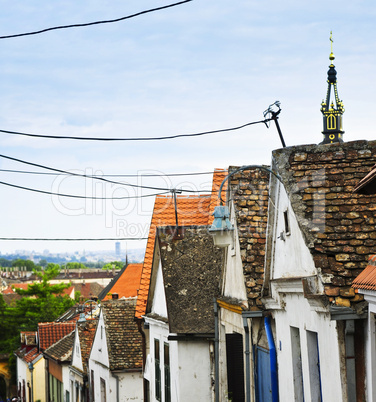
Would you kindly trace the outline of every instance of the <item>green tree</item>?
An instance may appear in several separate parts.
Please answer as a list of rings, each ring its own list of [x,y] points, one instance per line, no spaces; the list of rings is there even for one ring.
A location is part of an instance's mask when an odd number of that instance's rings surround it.
[[[33,261],[29,260],[19,259],[12,261],[12,267],[19,267],[17,268],[26,267],[27,272],[28,271],[32,271],[36,269],[36,266]]]
[[[114,262],[107,263],[101,268],[104,270],[112,270],[113,268],[118,269],[122,269],[124,266],[125,265],[124,262],[118,261],[112,261]]]
[[[69,288],[71,284],[69,283],[50,284],[49,281],[57,276],[60,271],[60,265],[49,263],[44,272],[39,272],[33,271],[40,280],[28,285],[28,289],[15,289],[16,293],[22,296],[22,299],[18,300],[14,309],[14,317],[17,317],[18,325],[23,331],[32,331],[36,329],[39,322],[48,322],[53,321],[62,314],[69,308],[75,304],[75,300],[73,300],[67,295],[63,293],[64,289]]]

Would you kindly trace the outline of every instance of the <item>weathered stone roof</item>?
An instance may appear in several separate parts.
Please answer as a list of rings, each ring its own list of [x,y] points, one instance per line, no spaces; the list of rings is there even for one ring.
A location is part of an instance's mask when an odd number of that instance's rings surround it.
[[[59,362],[64,363],[71,363],[73,345],[75,336],[75,332],[74,330],[68,334],[46,349],[43,354],[47,357],[51,358]]]
[[[83,323],[78,323],[77,326],[80,344],[82,361],[83,363],[83,370],[86,374],[87,370],[87,365],[92,346],[94,339],[98,321],[98,319],[94,319],[90,320],[87,320]]]
[[[376,163],[376,141],[356,141],[351,142],[322,145],[311,145],[283,148],[273,152],[273,168],[281,177],[288,194],[306,243],[312,254],[315,264],[325,283],[325,291],[330,301],[340,305],[349,306],[351,302],[361,301],[361,296],[355,294],[351,286],[354,279],[366,266],[369,256],[376,250],[376,234],[375,221],[376,195],[362,195],[353,193],[354,188]]]
[[[134,297],[129,299],[107,300],[102,302],[102,306],[106,332],[109,356],[110,370],[142,370],[142,338],[134,318],[135,314],[136,300]]]
[[[184,334],[209,334],[214,333],[214,322],[213,301],[219,294],[219,284],[221,272],[223,266],[224,250],[214,246],[212,237],[208,232],[208,227],[180,227],[180,232],[184,234],[182,239],[174,239],[170,232],[164,232],[163,228],[157,231],[161,255],[162,268],[168,314],[168,320],[171,333]]]
[[[228,200],[233,200],[237,225],[246,290],[247,290],[249,309],[254,310],[262,308],[262,303],[260,299],[262,287],[264,279],[264,268],[266,237],[266,233],[268,214],[268,201],[269,173],[263,170],[255,169],[241,171],[233,175],[230,179],[229,192]],[[229,167],[230,173],[236,170],[236,167]]]

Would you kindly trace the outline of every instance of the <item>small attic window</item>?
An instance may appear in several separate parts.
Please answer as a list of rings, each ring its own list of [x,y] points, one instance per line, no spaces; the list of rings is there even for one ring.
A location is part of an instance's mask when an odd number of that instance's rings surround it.
[[[285,210],[283,214],[284,216],[285,232],[286,235],[290,235],[291,234],[290,227],[288,212],[288,210]]]

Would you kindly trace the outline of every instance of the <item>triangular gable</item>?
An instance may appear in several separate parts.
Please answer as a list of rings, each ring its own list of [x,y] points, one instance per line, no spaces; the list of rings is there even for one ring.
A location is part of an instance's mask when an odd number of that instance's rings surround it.
[[[162,268],[160,258],[159,260],[157,270],[154,281],[151,282],[150,289],[150,295],[152,295],[152,303],[150,307],[151,313],[161,317],[168,318],[164,283],[163,279]]]
[[[110,367],[109,360],[106,331],[105,328],[105,324],[103,314],[103,310],[101,310],[99,317],[97,326],[90,354],[90,359],[103,365],[108,368]]]
[[[269,231],[270,235],[271,259],[266,263],[270,263],[269,271],[271,279],[312,276],[318,273],[314,263],[313,258],[306,244],[295,214],[292,207],[286,191],[283,185],[278,182],[276,192],[278,198],[273,200],[273,205],[270,205],[270,211],[273,216],[274,227],[270,227]]]
[[[81,352],[81,348],[78,330],[78,328],[76,327],[74,340],[72,352],[72,360],[71,365],[77,369],[81,371],[83,371],[83,365]]]

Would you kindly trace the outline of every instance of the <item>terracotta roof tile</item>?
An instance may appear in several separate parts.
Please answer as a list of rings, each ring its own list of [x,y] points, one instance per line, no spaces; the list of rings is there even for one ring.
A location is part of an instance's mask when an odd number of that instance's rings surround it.
[[[141,278],[135,317],[140,318],[145,314],[146,304],[148,295],[154,248],[156,232],[156,228],[160,226],[175,226],[176,223],[175,216],[174,202],[172,196],[157,196],[155,202],[154,209],[149,232]],[[178,216],[179,226],[198,225],[207,225],[209,216],[210,195],[200,196],[177,196]]]
[[[71,362],[73,346],[75,337],[75,330],[73,330],[46,349],[43,353],[46,357],[50,357],[60,362],[64,362],[69,363]]]
[[[376,290],[376,255],[374,255],[370,257],[369,262],[366,268],[355,278],[353,282],[352,287],[357,289],[372,290]]]
[[[39,344],[41,351],[47,348],[55,343],[63,337],[75,329],[75,322],[53,322],[51,323],[39,323],[38,326]]]
[[[110,293],[117,293],[120,298],[136,297],[140,286],[141,275],[143,266],[143,263],[131,263],[122,269],[119,274],[104,290],[105,291],[100,293],[100,299],[103,294],[102,300],[106,300],[111,299]]]
[[[96,282],[87,282],[83,283],[74,283],[73,285],[75,289],[76,292],[80,292],[81,296],[85,299],[91,299],[94,295],[94,297],[98,297],[99,293],[105,288],[103,286]]]
[[[37,347],[36,347],[32,349],[27,353],[25,354],[23,360],[27,363],[29,363],[33,361],[40,355],[41,355],[41,351],[40,353]]]
[[[102,302],[103,315],[105,324],[110,364],[110,370],[132,370],[137,369],[141,370],[143,361],[142,356],[142,336],[138,330],[138,326],[134,319],[136,303],[136,298],[131,299],[109,300]]]
[[[136,310],[136,318],[141,318],[145,313],[149,288],[156,232],[156,227],[167,226],[176,226],[176,221],[175,216],[174,201],[172,196],[157,196],[155,202],[147,243],[138,296]],[[177,196],[177,202],[178,222],[179,226],[196,226],[209,225],[212,221],[211,214],[218,202],[218,190],[220,185],[227,174],[227,170],[215,169],[213,176],[212,194],[197,196]]]
[[[78,324],[78,328],[80,343],[81,353],[83,365],[84,372],[88,371],[87,370],[87,365],[92,346],[94,339],[97,325],[98,321],[97,319],[93,320],[89,320],[82,324]]]

